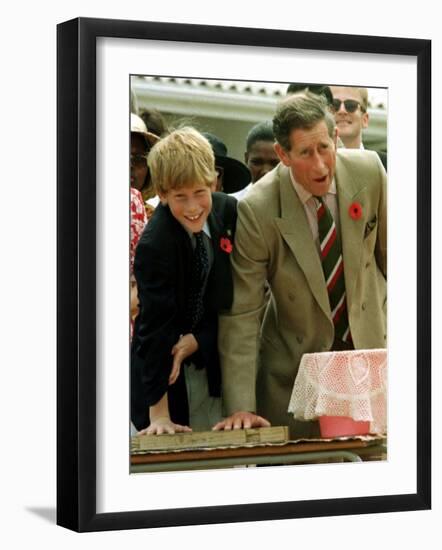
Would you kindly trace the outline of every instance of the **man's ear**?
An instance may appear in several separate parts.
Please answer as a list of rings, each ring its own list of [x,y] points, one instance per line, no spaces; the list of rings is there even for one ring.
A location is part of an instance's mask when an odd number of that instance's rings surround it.
[[[362,123],[362,128],[364,128],[364,129],[368,127],[369,120],[369,116],[368,112],[364,112],[362,115],[361,119]]]
[[[281,162],[286,166],[290,166],[291,162],[290,158],[288,154],[279,143],[276,142],[274,145],[274,149]]]

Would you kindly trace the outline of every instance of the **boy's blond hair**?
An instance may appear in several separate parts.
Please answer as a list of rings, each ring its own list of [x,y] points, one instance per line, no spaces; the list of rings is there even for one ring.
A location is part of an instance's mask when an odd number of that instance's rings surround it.
[[[193,128],[188,126],[174,131],[159,141],[151,150],[148,157],[148,164],[153,184],[158,194],[164,194],[173,189],[178,189],[185,186],[203,184],[209,187],[216,179],[215,160],[212,148],[208,140]]]

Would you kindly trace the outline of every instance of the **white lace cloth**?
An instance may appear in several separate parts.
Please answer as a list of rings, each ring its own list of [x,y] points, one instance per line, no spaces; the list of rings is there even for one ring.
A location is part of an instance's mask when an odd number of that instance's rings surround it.
[[[337,352],[314,353],[303,355],[293,389],[288,409],[296,419],[307,420],[315,419],[322,415],[350,417],[357,421],[370,421],[370,433],[386,433],[387,425],[386,403],[387,393],[387,354],[385,349],[374,349]]]

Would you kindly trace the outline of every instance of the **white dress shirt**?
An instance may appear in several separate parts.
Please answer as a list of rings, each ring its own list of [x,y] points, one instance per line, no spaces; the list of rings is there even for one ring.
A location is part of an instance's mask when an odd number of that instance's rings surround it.
[[[295,180],[291,170],[290,171],[290,177],[295,190],[304,208],[311,231],[314,240],[317,246],[319,252],[320,248],[318,232],[317,211],[317,202],[311,193]],[[335,223],[337,234],[340,238],[340,228],[338,204],[338,199],[336,189],[336,181],[333,177],[329,190],[323,198],[329,209],[333,217]]]

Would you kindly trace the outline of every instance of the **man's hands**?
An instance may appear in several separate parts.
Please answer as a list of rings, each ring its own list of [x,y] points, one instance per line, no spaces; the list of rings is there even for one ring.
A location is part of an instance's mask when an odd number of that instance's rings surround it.
[[[138,432],[137,435],[172,434],[182,432],[190,432],[192,431],[190,427],[177,424],[173,423],[168,416],[162,416],[164,417],[159,417],[151,421],[150,425],[146,428]]]
[[[181,364],[185,359],[197,351],[199,346],[197,341],[192,333],[188,333],[188,334],[181,336],[177,343],[173,347],[171,352],[174,357],[172,369],[169,378],[169,386],[175,383],[178,377],[180,372]]]
[[[271,425],[269,421],[262,417],[250,412],[240,411],[228,417],[222,421],[218,422],[212,429],[215,431],[222,430],[228,430],[245,428],[260,427],[270,427]]]

